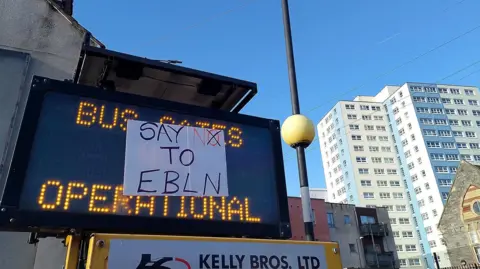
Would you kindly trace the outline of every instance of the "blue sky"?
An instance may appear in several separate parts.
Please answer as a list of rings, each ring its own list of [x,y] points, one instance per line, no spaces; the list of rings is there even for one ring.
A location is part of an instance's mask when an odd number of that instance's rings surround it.
[[[307,114],[316,124],[337,100],[348,100],[357,95],[376,94],[385,84],[402,84],[407,81],[422,82],[436,82],[480,60],[480,28],[438,49],[416,58],[438,46],[480,25],[480,1],[476,0],[290,0],[290,10],[300,98],[303,113],[315,109]],[[153,59],[181,59],[184,66],[256,82],[260,92],[242,112],[246,114],[283,120],[291,113],[281,7],[281,0],[146,0],[142,1],[112,0],[76,0],[75,4],[74,17],[110,49]],[[325,187],[318,140],[312,144],[307,152],[308,174],[311,187]],[[284,146],[285,167],[289,195],[299,195],[298,175],[294,150]],[[480,82],[480,62],[452,76],[442,82],[477,86]]]

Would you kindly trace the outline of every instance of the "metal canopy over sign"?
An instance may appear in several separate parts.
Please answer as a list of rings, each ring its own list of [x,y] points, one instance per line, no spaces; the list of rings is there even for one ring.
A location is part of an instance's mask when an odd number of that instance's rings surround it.
[[[163,61],[148,59],[99,48],[87,46],[83,49],[74,81],[79,84],[97,87],[102,87],[107,89],[170,101],[233,112],[239,112],[253,97],[257,92],[257,85],[254,83],[205,72],[167,63]]]
[[[128,233],[288,238],[290,234],[286,188],[278,121],[259,118],[203,108],[122,93],[103,91],[90,87],[36,77],[33,82],[12,164],[0,206],[0,223],[2,229],[22,231],[47,231],[60,232],[74,229],[78,231]],[[155,123],[209,128],[223,131],[228,179],[228,196],[195,196],[134,196],[124,195],[123,186],[127,122],[130,119]],[[159,162],[168,161],[160,157]]]

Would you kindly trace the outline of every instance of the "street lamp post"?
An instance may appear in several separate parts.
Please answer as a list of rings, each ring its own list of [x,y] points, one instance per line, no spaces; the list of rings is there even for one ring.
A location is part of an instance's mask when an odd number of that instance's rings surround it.
[[[310,241],[314,241],[314,232],[313,227],[312,214],[306,165],[305,150],[312,142],[315,136],[315,132],[313,124],[308,118],[300,114],[300,109],[297,86],[292,40],[289,13],[288,0],[282,0],[282,4],[284,31],[286,46],[286,50],[292,108],[292,116],[288,117],[283,124],[281,132],[284,140],[288,145],[296,149],[299,174],[300,187],[302,204],[302,208],[306,240]]]

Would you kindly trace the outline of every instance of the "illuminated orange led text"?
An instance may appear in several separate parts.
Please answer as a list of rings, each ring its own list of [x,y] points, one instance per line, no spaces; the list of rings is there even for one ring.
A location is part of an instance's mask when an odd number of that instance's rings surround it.
[[[86,101],[81,101],[78,106],[76,120],[76,124],[86,127],[90,127],[96,125],[106,129],[110,129],[119,128],[124,131],[126,130],[127,120],[131,119],[134,120],[139,119],[140,116],[138,112],[133,109],[121,109],[117,107],[108,107],[105,105],[100,105]],[[231,127],[227,129],[226,125],[199,120],[194,122],[190,122],[186,120],[175,119],[168,115],[164,115],[157,120],[161,123],[174,124],[186,126],[191,126],[214,129],[221,130],[225,130],[225,138],[226,144],[237,149],[243,145],[242,130],[238,127]]]
[[[58,180],[48,180],[41,186],[39,194],[37,198],[37,202],[41,209],[52,211],[70,211],[72,206],[76,203],[81,201],[88,206],[88,212],[96,213],[130,215],[148,215],[152,216],[212,220],[239,221],[257,223],[262,222],[260,217],[252,216],[251,211],[251,203],[249,198],[242,198],[234,196],[230,197],[183,197],[174,198],[166,196],[162,197],[128,196],[123,195],[123,185],[94,184],[90,186],[82,182],[74,182],[62,183]],[[170,206],[173,199],[180,199],[179,208],[175,210],[171,209]],[[50,199],[47,199],[47,194]]]

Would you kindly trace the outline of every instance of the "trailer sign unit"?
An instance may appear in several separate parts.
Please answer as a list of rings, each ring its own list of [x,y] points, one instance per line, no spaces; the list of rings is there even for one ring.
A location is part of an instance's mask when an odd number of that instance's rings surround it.
[[[36,77],[33,82],[8,178],[1,201],[0,224],[3,230],[32,231],[58,231],[78,230],[96,232],[225,236],[242,236],[283,238],[290,237],[288,210],[278,121],[264,119],[122,93],[105,91],[101,89]],[[194,196],[180,195],[124,195],[124,177],[127,124],[129,120],[145,122],[158,128],[172,126],[200,127],[210,130],[222,130],[226,168],[228,191],[221,195],[199,194]],[[204,142],[209,138],[208,132],[196,131],[197,139]],[[156,162],[167,162],[169,158],[157,158]],[[147,189],[146,178],[142,189]],[[156,180],[153,173],[149,180]],[[187,187],[181,185],[182,191]]]

